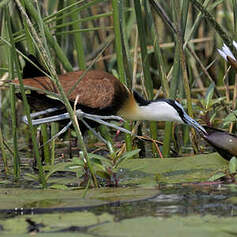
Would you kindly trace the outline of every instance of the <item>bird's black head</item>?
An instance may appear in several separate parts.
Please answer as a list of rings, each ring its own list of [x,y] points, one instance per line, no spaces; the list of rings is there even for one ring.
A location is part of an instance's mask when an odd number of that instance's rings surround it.
[[[159,99],[156,101],[161,101],[165,102],[171,106],[177,111],[178,115],[183,123],[187,124],[191,126],[196,129],[199,133],[204,134],[206,134],[207,133],[205,129],[196,121],[187,114],[181,104],[175,100],[169,99],[165,99],[161,98],[163,99]]]
[[[202,126],[195,120],[188,115],[185,111],[181,104],[179,103],[175,100],[166,99],[169,104],[174,107],[174,108],[178,113],[183,122],[191,126],[196,129],[199,133],[205,134],[207,133],[203,126]]]
[[[150,103],[152,102],[148,100],[146,100],[134,90],[133,91],[133,95],[136,101],[139,106],[144,106],[149,104]]]

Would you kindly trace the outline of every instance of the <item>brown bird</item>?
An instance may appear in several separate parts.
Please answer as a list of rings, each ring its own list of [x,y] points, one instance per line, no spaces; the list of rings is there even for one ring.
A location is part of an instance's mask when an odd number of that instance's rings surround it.
[[[116,115],[129,120],[139,120],[162,121],[172,121],[193,126],[199,133],[206,133],[205,129],[185,112],[182,106],[175,100],[168,99],[146,100],[134,91],[131,91],[114,76],[106,72],[93,70],[95,71],[88,71],[82,78],[68,97],[69,101],[73,105],[77,96],[78,96],[77,108],[88,114],[103,116]],[[37,69],[29,63],[27,63],[23,71],[24,85],[57,93],[58,95],[58,92],[52,82],[48,77],[42,75],[42,72]],[[30,106],[38,111],[45,110],[51,108],[55,108],[59,117],[64,112],[66,112],[65,108],[62,102],[52,98],[43,93],[35,91],[31,91],[31,95],[27,95]],[[76,72],[71,72],[58,76],[60,82],[66,94],[68,94],[71,89],[85,71],[78,71]],[[90,126],[94,127],[98,125],[93,121],[89,121]],[[35,58],[32,57],[36,64],[42,68]],[[86,130],[87,128],[80,124],[82,131]],[[14,83],[19,84],[17,78]],[[68,120],[69,118],[64,116],[63,118]]]

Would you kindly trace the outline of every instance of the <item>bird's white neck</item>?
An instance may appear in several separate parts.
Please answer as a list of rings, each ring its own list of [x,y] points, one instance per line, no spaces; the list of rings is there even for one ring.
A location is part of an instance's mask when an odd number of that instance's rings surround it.
[[[126,112],[126,114],[122,114],[122,115],[125,119],[134,120],[140,120],[159,121],[172,121],[180,123],[184,123],[182,119],[180,117],[177,111],[174,107],[163,101],[156,101],[149,103],[150,104],[139,106],[141,105],[136,104],[136,108],[134,108],[131,110]]]

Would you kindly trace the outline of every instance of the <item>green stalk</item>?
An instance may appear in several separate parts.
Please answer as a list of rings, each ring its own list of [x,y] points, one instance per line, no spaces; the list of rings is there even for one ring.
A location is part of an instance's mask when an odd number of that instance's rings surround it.
[[[1,127],[0,128],[0,144],[1,154],[3,162],[5,174],[6,176],[9,174],[9,170],[6,154],[4,144],[4,140]]]
[[[122,17],[123,16],[119,14],[119,4],[121,4],[121,2],[116,0],[112,0],[113,16],[114,25],[115,37],[115,43],[117,60],[119,76],[120,81],[126,85],[127,85],[126,77],[124,68],[123,55],[123,51],[121,35],[120,26],[120,17]],[[127,134],[125,134],[125,139],[127,152],[132,150],[132,140],[131,135]],[[124,126],[125,126],[126,129],[131,130],[131,128],[128,122],[126,122]]]
[[[185,39],[184,48],[186,48],[186,46],[189,41],[193,35],[195,33],[198,26],[202,18],[202,14],[200,11],[197,16],[193,25],[192,26],[191,30],[188,32],[187,33],[187,37]],[[206,8],[208,4],[211,0],[205,0],[203,4],[203,7]]]
[[[233,36],[236,41],[237,37],[237,0],[232,0],[233,10],[233,15],[234,21],[233,19],[234,25],[234,30],[233,28],[234,35],[235,36]]]
[[[83,22],[92,21],[100,18],[107,17],[112,15],[112,12],[108,12],[100,14],[99,14],[92,16],[80,18],[78,19],[77,17],[75,20],[68,22],[62,23],[61,20],[65,18],[61,18],[57,21],[59,22],[54,26],[49,29],[57,29],[64,28],[68,26],[70,26],[74,24],[78,24]]]
[[[0,8],[2,8],[6,5],[7,5],[10,0],[3,0],[0,4]]]
[[[99,3],[105,1],[103,0],[92,0],[80,6],[76,6],[79,5],[81,3],[86,2],[83,0],[82,1],[78,1],[73,4],[70,5],[62,9],[62,10],[55,13],[49,16],[44,19],[47,23],[48,23],[52,22],[50,20],[52,20],[53,21],[56,16],[57,16],[57,19],[69,17],[76,12],[79,12],[94,5],[99,4]]]
[[[98,186],[94,170],[89,160],[87,150],[85,145],[83,139],[80,129],[78,125],[77,117],[73,110],[67,97],[58,79],[49,51],[47,46],[47,42],[44,40],[45,45],[44,46],[38,35],[32,23],[21,4],[19,0],[15,0],[21,12],[23,17],[26,18],[27,24],[28,24],[32,34],[34,38],[35,47],[39,49],[40,49],[39,53],[45,60],[45,65],[48,70],[49,71],[51,76],[50,78],[54,82],[56,87],[67,110],[70,116],[70,118],[75,129],[76,134],[79,142],[88,167],[91,173],[93,181],[95,186],[98,187]],[[39,23],[40,28],[42,36],[46,35],[47,38],[47,28],[45,27],[39,12],[34,9],[32,9],[33,5],[31,6],[30,4],[29,11],[29,12],[33,12],[35,15],[34,17],[38,20],[37,23]],[[36,1],[37,9],[38,7],[39,10],[38,5]],[[28,4],[28,1],[24,1],[27,2]]]
[[[154,41],[154,49],[155,55],[157,59],[157,65],[160,77],[161,77],[161,82],[164,89],[165,96],[168,98],[170,97],[170,91],[169,93],[170,87],[169,89],[168,79],[165,72],[166,71],[165,66],[165,65],[161,51],[159,44],[159,41],[158,32],[154,30],[154,28],[153,27],[152,33]]]
[[[54,165],[55,163],[55,140],[57,139],[53,139],[51,143],[51,165]],[[53,137],[58,131],[58,123],[52,123],[51,126],[51,137]]]
[[[74,12],[71,16],[72,19],[75,23],[72,24],[72,29],[76,31],[78,31],[73,34],[74,40],[75,48],[77,52],[77,57],[78,63],[80,70],[84,70],[86,68],[86,64],[84,52],[83,43],[81,34],[80,29],[80,23],[76,22],[79,16],[79,14],[78,12]],[[70,0],[69,3],[72,4],[77,2],[77,0]]]
[[[43,124],[39,127],[42,129],[40,129],[42,137],[43,147],[43,151],[45,162],[45,164],[49,165],[50,163],[51,165],[50,150],[49,143],[46,142],[50,139],[49,138],[47,128],[47,124]]]
[[[165,92],[166,97],[170,98],[170,90],[168,82],[168,79],[165,72],[166,71],[164,61],[162,56],[160,47],[159,42],[158,26],[155,27],[155,22],[156,22],[153,18],[151,19],[153,23],[152,26],[152,37],[154,40],[154,49],[155,55],[157,59],[157,63],[159,74],[161,78],[161,82],[164,89],[164,94]],[[170,146],[172,130],[172,123],[168,122],[167,122],[165,124],[165,130],[164,143],[162,153],[164,157],[168,157],[170,152]]]
[[[127,13],[126,9],[127,5],[126,6],[127,2],[121,1],[121,3],[119,6],[119,11],[122,16],[121,17],[121,25],[120,25],[122,41],[123,49],[124,68],[125,71],[127,76],[127,86],[130,90],[132,87],[132,61],[130,52],[129,47],[129,41],[128,37],[129,35],[127,30],[127,26],[126,17],[125,13]],[[132,14],[134,14],[133,12]]]
[[[101,125],[100,127],[99,125],[99,130],[102,137],[103,137],[112,144],[112,139],[110,134],[109,131],[108,127],[107,127],[103,125]]]
[[[20,90],[24,106],[24,111],[27,117],[29,123],[29,127],[32,135],[32,141],[35,154],[38,168],[39,170],[39,180],[43,188],[46,188],[46,182],[44,173],[42,165],[38,147],[37,145],[35,129],[33,127],[30,115],[30,111],[29,104],[28,104],[24,89],[22,77],[21,75],[19,62],[17,56],[14,40],[12,35],[12,31],[10,21],[8,8],[6,8],[7,26],[8,29],[10,42],[12,46],[12,59],[15,63],[15,67],[18,77],[18,79],[20,83]]]
[[[17,181],[20,177],[20,159],[18,150],[17,133],[17,129],[16,122],[17,124],[16,115],[16,110],[15,103],[16,105],[15,92],[15,87],[14,85],[10,85],[10,96],[11,112],[12,128],[13,146],[13,159],[14,177],[15,181]],[[10,69],[9,71],[11,76],[10,77],[11,79],[14,74],[15,73],[11,73],[14,72]],[[12,65],[13,67],[12,61],[11,61],[9,65],[9,66]]]
[[[144,82],[147,93],[150,100],[153,99],[153,85],[149,69],[150,67],[148,59],[147,46],[145,30],[145,28],[142,15],[141,5],[140,1],[134,0],[134,4],[137,22],[138,33],[139,37],[141,51],[142,63],[143,70],[144,76]],[[152,138],[156,140],[157,138],[157,123],[155,122],[150,122],[150,130]],[[155,145],[153,143],[152,146],[153,156],[156,157],[158,156]]]
[[[64,53],[60,47],[57,42],[51,34],[47,25],[46,25],[42,23],[40,24],[43,25],[44,30],[47,41],[55,51],[56,55],[67,71],[72,71],[73,69],[70,63]],[[26,7],[26,8],[31,15],[35,21],[39,23],[42,22],[42,18],[39,16],[37,11],[34,7],[31,1],[25,0],[23,0]],[[16,0],[17,2],[20,0]]]
[[[180,60],[183,76],[183,80],[185,93],[187,100],[187,107],[188,113],[192,118],[193,116],[192,103],[190,85],[189,87],[189,82],[186,64],[186,60],[183,48],[183,38],[185,30],[185,28],[182,29],[181,26],[181,13],[182,15],[180,8],[180,1],[176,0],[175,1],[176,10],[175,13],[175,19],[177,23],[176,25],[177,35],[177,44],[179,48]],[[196,153],[197,153],[198,149],[196,145],[197,143],[195,140],[195,134],[194,129],[191,129],[192,135],[192,141],[193,147]]]
[[[162,84],[165,90],[166,95],[167,97],[175,99],[178,86],[179,76],[179,51],[177,47],[177,45],[175,49],[174,63],[173,74],[172,79],[171,88],[169,89],[168,81],[161,67],[161,66],[158,66],[158,69],[161,76],[162,74]],[[168,157],[170,153],[170,146],[172,137],[172,133],[173,123],[169,122],[165,122],[165,128],[164,143],[162,152],[164,157]],[[165,13],[161,7],[160,3],[154,0],[149,0],[153,10],[159,15],[161,16],[161,17],[167,25],[169,30],[175,35],[175,31],[173,23],[171,21]],[[158,59],[159,65],[162,65],[164,64],[162,59],[159,44],[159,40],[155,45],[155,49]],[[158,31],[157,29],[156,35],[157,33],[157,38],[158,36]],[[155,27],[158,29],[158,27],[160,26]]]
[[[60,18],[59,20],[57,16],[56,17],[54,30],[55,30],[56,39],[60,46],[61,44],[62,46],[62,40],[63,38],[61,34],[56,34],[62,32],[65,27],[66,29],[66,26],[64,24],[64,19]],[[64,7],[65,3],[65,1],[58,1],[57,10],[57,12],[61,11]],[[63,27],[58,27],[58,25],[60,25]],[[46,22],[45,20],[44,18],[44,22]]]
[[[232,43],[232,39],[225,31],[222,26],[218,24],[218,23],[215,19],[201,4],[201,3],[196,0],[188,0],[191,1],[194,6],[199,10],[215,29],[223,40],[225,44],[229,47],[234,54],[235,55],[237,54],[236,51],[237,51],[233,45]]]
[[[180,61],[179,48],[177,44],[176,43],[174,58],[173,70],[172,75],[172,81],[170,91],[170,98],[175,99],[176,97],[177,92],[179,83],[180,81]],[[165,127],[165,132],[163,150],[163,155],[164,157],[168,157],[170,154],[170,145],[172,137],[172,135],[173,123],[169,122],[166,122]]]
[[[140,1],[138,1],[134,0],[135,11],[136,13],[137,25],[139,37],[140,44],[141,50],[142,64],[145,81],[144,81],[148,96],[148,99],[153,99],[153,85],[149,69],[150,67],[148,59],[147,46],[145,29],[143,20],[141,6]]]
[[[20,177],[20,160],[18,150],[17,133],[17,129],[16,122],[17,124],[16,114],[16,110],[15,103],[16,105],[15,92],[15,87],[14,85],[10,85],[10,95],[11,115],[12,129],[13,149],[13,168],[14,180],[17,181]],[[13,61],[10,59],[13,57],[12,50],[9,46],[8,49],[8,59],[9,77],[12,81],[13,80],[15,75],[14,72],[14,68]],[[6,21],[10,21],[9,16],[4,15],[6,16],[5,17]],[[5,13],[8,14],[8,12],[5,8]],[[9,30],[7,33],[9,38]],[[9,29],[6,26],[7,30]]]
[[[180,10],[181,18],[180,16],[181,20],[180,18],[181,29],[183,29],[182,33],[182,37],[183,39],[185,35],[185,31],[188,18],[189,2],[189,0],[183,0],[182,3],[179,4],[183,4],[181,6],[181,12]]]
[[[41,127],[40,132],[42,136],[43,147],[43,151],[45,164],[49,165],[50,163],[50,157],[49,144],[47,142],[49,138],[48,136],[47,129],[47,124],[42,124]],[[26,31],[26,36],[28,48],[28,50],[31,54],[35,54],[35,51],[33,41],[32,42],[31,37],[29,27],[27,23],[25,18],[23,18],[25,33]],[[45,36],[43,36],[43,37],[45,41]]]

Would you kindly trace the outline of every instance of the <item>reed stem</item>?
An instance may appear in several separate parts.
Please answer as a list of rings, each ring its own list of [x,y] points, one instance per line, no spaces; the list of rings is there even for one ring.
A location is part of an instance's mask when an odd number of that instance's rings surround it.
[[[15,64],[15,68],[20,84],[20,90],[24,106],[24,110],[27,117],[29,123],[29,127],[32,135],[32,141],[38,168],[39,172],[39,180],[43,188],[46,188],[46,181],[43,168],[42,165],[38,147],[37,143],[35,130],[33,127],[30,115],[30,108],[25,94],[23,82],[22,77],[20,70],[20,67],[15,46],[15,43],[13,38],[11,25],[10,22],[9,13],[8,8],[6,8],[7,24],[8,31],[9,33],[9,37],[11,45],[12,56],[13,56],[12,60],[13,60]],[[19,0],[16,0],[17,4],[20,4]]]
[[[121,36],[120,21],[121,23],[120,17],[122,17],[122,16],[119,12],[119,4],[121,4],[121,1],[113,0],[112,1],[113,14],[113,18],[115,37],[115,44],[117,60],[118,66],[119,78],[122,83],[126,85],[127,85],[127,82],[124,68],[123,53],[122,40]],[[127,152],[132,150],[132,140],[131,135],[127,134],[125,134],[125,139]],[[128,122],[127,123],[126,121],[124,126],[127,130],[131,130],[131,128]]]

